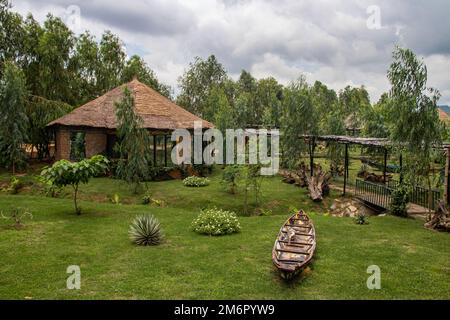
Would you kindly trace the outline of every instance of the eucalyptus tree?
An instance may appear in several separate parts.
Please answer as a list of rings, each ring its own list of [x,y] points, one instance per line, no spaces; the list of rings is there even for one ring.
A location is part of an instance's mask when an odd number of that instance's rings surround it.
[[[21,64],[27,80],[27,86],[31,94],[36,95],[41,94],[40,90],[41,86],[41,60],[40,47],[39,43],[43,35],[44,31],[39,22],[35,20],[33,16],[30,13],[24,21],[25,38],[23,38],[24,56]]]
[[[397,47],[393,53],[393,61],[388,72],[388,78],[391,84],[389,111],[392,123],[391,140],[395,143],[398,150],[407,154],[405,158],[406,162],[405,171],[407,181],[413,186],[421,180],[426,180],[430,192],[431,190],[431,180],[430,173],[433,148],[441,144],[441,124],[439,118],[437,105],[440,95],[437,90],[427,87],[428,75],[426,65],[411,50]],[[431,202],[431,191],[430,193],[429,202]]]
[[[0,63],[9,60],[18,63],[22,57],[23,53],[23,45],[22,41],[24,33],[23,26],[23,20],[21,15],[11,11],[11,1],[7,0],[0,0]],[[2,72],[2,68],[0,68],[0,76]]]
[[[137,55],[133,55],[126,63],[122,76],[122,83],[128,82],[132,80],[136,77],[140,81],[145,84],[157,91],[165,97],[170,98],[171,94],[171,90],[170,87],[159,82],[154,72],[142,58]]]
[[[89,101],[95,98],[99,95],[100,91],[98,88],[98,83],[97,79],[100,72],[100,51],[98,43],[96,41],[95,37],[88,32],[85,32],[78,37],[76,41],[74,57],[73,58],[73,63],[75,66],[75,71],[76,77],[75,79],[78,92],[80,97],[77,105],[80,105]]]
[[[177,103],[198,116],[205,118],[205,120],[213,120],[204,117],[205,107],[207,99],[211,90],[214,86],[223,84],[228,78],[227,73],[222,64],[218,61],[214,55],[211,55],[205,60],[199,57],[196,57],[193,63],[190,63],[189,67],[179,79],[179,83],[181,91],[177,98]]]
[[[391,125],[389,116],[387,111],[388,111],[390,100],[388,94],[384,93],[381,97],[379,101],[372,107],[367,110],[364,119],[363,131],[363,135],[367,137],[388,138],[390,135],[390,127]]]
[[[208,114],[208,118],[211,118],[217,129],[218,129],[225,135],[225,129],[231,129],[236,127],[236,122],[235,111],[230,103],[223,87],[221,86],[214,86],[211,90],[206,103],[207,107],[205,110]]]
[[[347,128],[362,128],[363,124],[364,117],[368,109],[371,107],[369,95],[367,91],[364,86],[358,88],[348,86],[339,92],[339,102],[342,113],[345,118]]]
[[[73,70],[70,69],[72,64],[71,62],[75,41],[75,37],[71,30],[66,26],[62,20],[49,14],[43,26],[43,31],[39,39],[38,49],[39,69],[39,74],[38,91],[33,94],[44,97],[47,99],[61,101],[71,104],[76,103],[76,93],[73,89]]]
[[[281,124],[282,107],[281,106],[283,95],[283,86],[277,82],[276,78],[270,77],[264,79],[260,79],[257,84],[257,93],[256,97],[257,111],[256,109],[257,118],[256,120],[258,123],[268,127],[279,128]]]
[[[339,122],[345,118],[342,113],[337,110],[339,107],[337,94],[334,90],[330,89],[324,84],[319,81],[316,81],[310,90],[312,100],[316,110],[319,116],[319,121],[320,133],[325,134],[345,134],[345,129],[342,133],[339,129],[339,133],[331,129],[336,127],[332,125],[337,122],[333,122],[330,127],[330,121],[335,121]],[[332,117],[329,116],[332,114]]]
[[[21,69],[11,62],[2,62],[3,75],[0,81],[0,159],[7,167],[12,169],[13,176],[17,168],[22,167],[26,164],[26,155],[23,148],[24,144],[27,139],[27,133],[28,119],[25,112],[25,105],[27,96],[26,83],[25,77]]]
[[[105,31],[100,42],[99,53],[99,58],[100,62],[99,69],[97,76],[97,89],[100,94],[104,93],[120,85],[126,61],[126,54],[124,49],[124,45],[120,38],[109,31]]]

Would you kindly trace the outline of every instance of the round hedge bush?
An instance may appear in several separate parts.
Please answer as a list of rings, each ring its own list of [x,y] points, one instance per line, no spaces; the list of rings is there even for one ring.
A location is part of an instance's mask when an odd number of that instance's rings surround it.
[[[201,177],[191,176],[183,180],[183,182],[184,186],[189,187],[204,187],[208,186],[210,182],[209,179]]]
[[[200,234],[204,234],[212,236],[218,236],[236,233],[240,231],[241,227],[238,219],[235,213],[215,208],[203,210],[199,216],[192,222],[192,230]]]

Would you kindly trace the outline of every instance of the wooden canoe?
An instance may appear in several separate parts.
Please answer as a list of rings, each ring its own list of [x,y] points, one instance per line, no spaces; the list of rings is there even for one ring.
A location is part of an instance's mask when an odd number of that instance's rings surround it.
[[[302,210],[287,220],[280,230],[272,251],[272,259],[274,264],[280,272],[282,277],[286,279],[290,279],[300,273],[312,259],[316,248],[316,244],[315,229],[313,224],[309,217]]]

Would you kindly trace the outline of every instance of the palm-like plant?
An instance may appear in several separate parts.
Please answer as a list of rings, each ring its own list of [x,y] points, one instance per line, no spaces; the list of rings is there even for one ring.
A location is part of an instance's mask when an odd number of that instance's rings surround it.
[[[136,217],[130,226],[129,234],[130,238],[135,245],[145,246],[149,246],[158,245],[162,242],[163,238],[163,233],[159,222],[154,216],[149,214],[145,214]]]

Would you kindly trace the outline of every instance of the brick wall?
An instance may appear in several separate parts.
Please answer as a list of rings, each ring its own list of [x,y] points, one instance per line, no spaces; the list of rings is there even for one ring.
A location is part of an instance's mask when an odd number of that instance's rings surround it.
[[[70,156],[70,131],[63,129],[58,129],[56,132],[56,151],[55,156],[56,160],[66,159],[69,160]]]
[[[86,155],[87,158],[90,158],[95,155],[100,154],[106,151],[107,145],[107,134],[101,131],[88,131],[87,130],[85,139]]]
[[[107,143],[107,137],[106,133],[100,130],[86,130],[85,145],[86,157],[89,158],[95,155],[100,154],[106,151]],[[56,132],[56,151],[55,156],[56,160],[67,159],[65,160],[70,160],[71,142],[70,144],[71,132],[74,131],[80,131],[78,130],[72,130],[64,128],[59,128]]]

